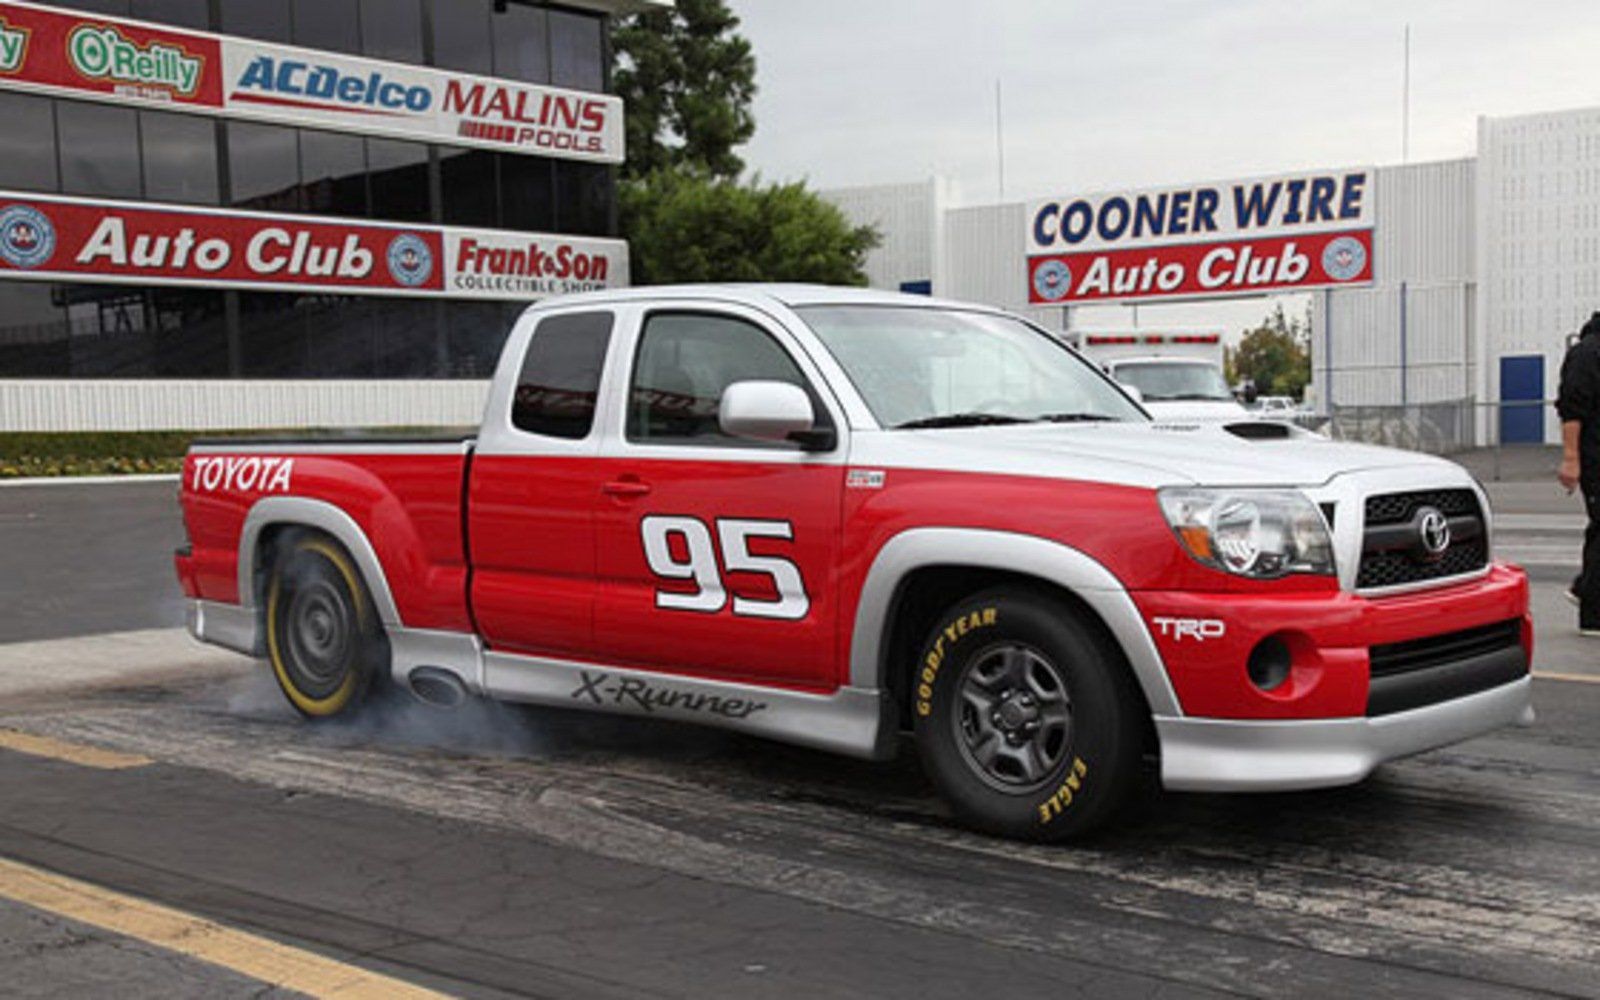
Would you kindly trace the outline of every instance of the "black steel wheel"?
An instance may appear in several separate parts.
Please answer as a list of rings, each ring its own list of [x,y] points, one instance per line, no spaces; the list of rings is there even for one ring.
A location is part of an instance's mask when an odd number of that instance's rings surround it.
[[[926,771],[960,818],[979,829],[1015,838],[1052,841],[1085,835],[1112,820],[1142,783],[1142,701],[1118,648],[1068,603],[1045,592],[1019,587],[990,590],[959,602],[941,616],[925,642],[913,676],[912,703],[917,743]]]
[[[354,709],[365,700],[386,659],[382,632],[360,573],[344,549],[323,535],[299,534],[282,543],[268,584],[266,618],[268,655],[280,688],[293,707],[308,718],[328,718]]]

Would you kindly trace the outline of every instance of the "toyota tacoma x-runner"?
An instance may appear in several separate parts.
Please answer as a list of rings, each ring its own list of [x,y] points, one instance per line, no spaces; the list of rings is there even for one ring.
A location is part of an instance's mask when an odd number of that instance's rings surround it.
[[[1526,574],[1492,559],[1490,506],[1478,484],[1456,464],[1424,455],[1333,441],[1281,423],[1160,424],[1086,359],[1039,328],[995,309],[870,291],[806,286],[651,287],[551,299],[528,308],[509,335],[476,438],[413,442],[373,439],[197,443],[185,461],[181,497],[189,544],[175,557],[194,635],[268,661],[288,702],[314,719],[352,712],[387,684],[443,705],[478,697],[701,722],[862,758],[886,759],[909,732],[932,782],[964,821],[997,834],[1056,841],[1105,824],[1154,767],[1169,790],[1268,791],[1354,784],[1383,762],[1529,720],[1531,637]]]

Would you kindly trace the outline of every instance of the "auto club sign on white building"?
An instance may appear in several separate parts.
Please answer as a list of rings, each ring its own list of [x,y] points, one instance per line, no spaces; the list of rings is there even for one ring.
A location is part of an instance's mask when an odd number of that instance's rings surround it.
[[[1371,284],[1373,280],[1372,170],[1363,168],[1037,200],[1028,206],[1025,235],[1029,302],[1035,306],[1235,296]]]

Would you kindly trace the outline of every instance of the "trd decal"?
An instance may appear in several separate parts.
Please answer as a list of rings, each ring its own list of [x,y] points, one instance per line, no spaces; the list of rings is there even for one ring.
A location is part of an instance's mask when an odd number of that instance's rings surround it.
[[[748,548],[750,538],[793,539],[793,526],[785,520],[717,519],[717,542],[706,524],[693,517],[651,515],[641,520],[641,535],[646,560],[653,574],[669,581],[693,582],[699,588],[692,594],[657,589],[655,601],[658,608],[716,614],[728,604],[728,593],[722,574],[733,572],[761,573],[771,578],[779,598],[773,602],[732,596],[732,610],[734,615],[789,620],[803,619],[809,610],[809,600],[800,570],[792,561],[781,557],[753,555]],[[683,538],[688,559],[676,559],[670,547],[673,535]],[[720,546],[721,564],[715,550]]]
[[[580,671],[580,685],[571,693],[571,698],[602,706],[611,705],[651,713],[661,709],[672,709],[733,719],[743,719],[768,708],[767,703],[736,697],[727,697],[655,685],[644,679],[633,677],[615,677],[603,672]]]
[[[1222,620],[1161,617],[1153,617],[1151,621],[1163,637],[1169,637],[1178,642],[1189,637],[1198,642],[1203,642],[1209,639],[1223,638],[1227,629]]]

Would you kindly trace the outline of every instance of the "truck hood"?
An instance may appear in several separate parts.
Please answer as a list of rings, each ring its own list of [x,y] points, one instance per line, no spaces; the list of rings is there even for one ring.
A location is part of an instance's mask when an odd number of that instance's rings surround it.
[[[1195,400],[1153,401],[1147,400],[1141,405],[1159,422],[1190,421],[1215,422],[1227,422],[1237,420],[1254,419],[1255,415],[1233,400]]]
[[[1360,471],[1404,468],[1436,477],[1439,486],[1472,482],[1466,472],[1454,463],[1428,455],[1383,447],[1335,441],[1288,425],[1245,422],[1228,424],[1132,423],[1037,424],[916,431],[887,431],[858,435],[851,466],[901,467],[1021,475],[1039,475],[1154,488],[1173,485],[1234,486],[1321,486],[1339,475]],[[1267,426],[1270,437],[1240,436]]]

